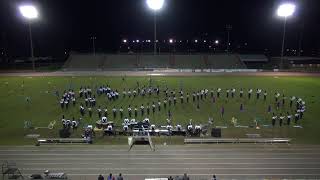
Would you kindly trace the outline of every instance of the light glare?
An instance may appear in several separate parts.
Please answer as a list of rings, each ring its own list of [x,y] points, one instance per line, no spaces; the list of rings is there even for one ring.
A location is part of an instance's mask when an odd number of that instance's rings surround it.
[[[155,11],[159,10],[163,7],[164,1],[165,0],[146,0],[146,2],[149,8]]]
[[[19,7],[20,12],[22,15],[24,17],[28,19],[36,19],[38,16],[38,12],[35,6],[29,5],[24,5]]]
[[[277,15],[281,17],[287,17],[292,15],[295,11],[295,5],[290,3],[288,3],[280,5],[277,11]]]

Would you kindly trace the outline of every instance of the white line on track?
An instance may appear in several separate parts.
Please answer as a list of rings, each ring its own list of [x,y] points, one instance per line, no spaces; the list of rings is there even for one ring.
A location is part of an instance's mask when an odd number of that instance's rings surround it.
[[[14,149],[0,149],[0,152],[17,152],[32,151],[36,152],[41,151],[88,151],[99,152],[112,151],[110,152],[116,151],[120,151],[127,152],[128,150],[128,148],[118,149],[103,149],[105,148],[97,149],[88,148],[76,149],[71,147],[67,149],[57,148],[46,149],[46,148],[26,149],[22,149],[18,148]],[[226,149],[222,148],[208,149],[190,149],[186,147],[186,149],[157,149],[162,152],[171,151],[175,152],[176,151],[194,152],[211,151],[232,151],[235,149],[240,150],[242,150],[238,148],[234,148],[230,149],[231,148]],[[261,149],[264,150],[298,150],[296,151],[303,150],[320,150],[320,148],[310,149],[302,149],[280,148],[271,148],[269,149]],[[147,150],[137,149],[133,149],[132,151],[143,152],[147,152],[151,150],[145,149]],[[243,150],[252,150],[250,151],[258,150],[262,150],[260,149],[247,148]]]
[[[293,151],[304,151],[313,150],[315,151],[320,150],[320,148],[302,148],[304,149],[299,148],[295,149],[296,148],[261,148],[241,148],[231,147],[227,149],[222,148],[208,149],[188,149],[188,147],[185,148],[187,149],[156,149],[162,152],[170,151],[177,152],[175,151],[190,152],[200,152],[205,151],[203,152],[220,151],[232,151],[236,150],[253,151],[259,150],[266,151],[288,151],[286,150]],[[73,148],[65,149],[59,149],[53,148],[49,149],[40,148],[36,149],[0,149],[0,152],[25,152],[30,151],[34,152],[45,151],[69,151],[73,152],[74,151],[78,151],[83,152],[81,151],[103,152],[107,152],[112,151],[110,152],[119,151],[128,152],[128,148],[118,149],[93,149],[89,148],[85,149],[71,149]],[[144,150],[134,149],[131,151],[144,152],[150,152],[150,150]]]
[[[320,170],[320,166],[319,168],[289,168],[285,167],[267,168],[263,168],[265,167],[259,168],[251,168],[253,167],[247,168],[228,168],[230,167],[224,168],[150,168],[144,167],[143,169],[139,167],[140,168],[107,168],[109,167],[101,168],[93,168],[89,167],[81,168],[55,168],[47,167],[44,167],[40,168],[21,168],[21,170],[28,171],[33,171],[47,169],[59,171],[60,170],[70,171],[75,170],[108,170],[115,171],[119,170],[123,171],[132,170],[189,170],[187,171],[194,170]]]
[[[80,161],[87,160],[198,160],[196,159],[203,160],[319,160],[320,162],[320,158],[311,158],[313,157],[307,158],[248,158],[229,158],[225,157],[221,158],[212,158],[208,157],[204,158],[174,158],[176,157],[170,158],[165,158],[167,157],[159,158],[152,157],[148,158],[136,158],[132,157],[128,158],[120,158],[122,157],[116,158],[103,158],[105,157],[97,158],[83,158],[85,157],[77,158],[70,158],[66,157],[62,158],[55,157],[49,158],[20,158],[22,159],[17,158],[13,158],[9,157],[9,160],[14,161],[27,161],[46,160],[50,161],[55,160],[65,160],[63,161],[70,160],[76,160]],[[2,158],[5,159],[7,158]]]
[[[246,149],[230,148],[228,149],[206,149],[200,150],[202,149],[196,150],[187,150],[189,149],[183,150],[176,150],[170,149],[164,150],[160,149],[156,149],[157,152],[228,152],[241,151],[249,153],[250,152],[258,152],[256,151],[265,152],[283,152],[281,151],[287,152],[312,151],[320,152],[320,148],[314,149],[281,149],[277,148],[273,149]],[[84,150],[76,149],[25,149],[21,150],[17,149],[13,150],[14,149],[6,150],[1,150],[0,148],[0,152],[128,152],[128,149],[120,149],[116,150],[108,149],[100,149],[102,150],[94,149],[88,149]],[[132,150],[129,152],[150,152],[150,150]]]
[[[231,174],[227,173],[229,174],[216,174],[214,175],[221,176],[273,176],[271,177],[278,176],[290,176],[288,177],[297,176],[320,176],[320,173],[309,174],[309,173],[290,174],[286,173],[278,173],[266,174],[268,173],[262,174],[259,173],[255,174]],[[150,176],[160,176],[167,177],[170,175],[178,175],[176,174],[139,174],[124,174],[122,173],[123,176],[145,176],[143,177]],[[66,175],[71,176],[93,176],[97,177],[97,174],[87,174],[69,173]],[[212,174],[188,174],[188,176],[212,176]],[[28,175],[32,175],[30,174],[25,174]]]
[[[74,163],[62,163],[64,162],[58,163],[54,163],[50,162],[52,163],[40,162],[38,163],[36,162],[32,163],[20,163],[20,165],[73,165],[71,166],[78,165],[93,165],[91,164],[98,165],[111,165],[116,163],[96,163],[98,162],[90,163],[83,163],[77,162],[76,164]]]
[[[281,163],[283,162],[277,163],[271,163],[267,162],[257,163],[250,163],[252,162],[246,163],[239,163],[235,162],[229,163],[185,163],[184,161],[183,165],[289,165],[287,164],[294,165],[320,165],[320,162],[301,162],[295,163],[296,162]],[[180,165],[183,163],[128,163],[128,165]]]
[[[284,153],[275,153],[271,152],[259,153],[249,153],[245,152],[243,153],[204,153],[198,154],[200,153],[194,154],[183,154],[179,153],[165,154],[155,154],[157,153],[151,154],[137,154],[133,153],[121,154],[112,154],[106,153],[102,154],[92,153],[94,154],[88,153],[33,153],[23,154],[25,153],[19,154],[15,154],[11,153],[7,154],[0,154],[0,156],[204,156],[204,155],[208,156],[212,155],[213,156],[225,156],[223,155],[232,156],[246,155],[253,156],[261,156],[280,155],[320,155],[320,151],[319,153]]]
[[[320,162],[292,162],[284,163],[280,162],[280,163],[275,162],[275,163],[270,162],[254,163],[249,162],[247,163],[239,163],[235,162],[229,163],[187,163],[183,162],[185,163],[128,163],[128,165],[320,165]],[[30,163],[18,163],[21,165],[76,165],[74,164],[76,163],[56,163],[38,162],[34,162]],[[91,164],[98,165],[117,165],[117,162],[111,163],[98,163],[100,162],[87,163],[77,162],[76,164],[78,165],[93,165]],[[120,164],[122,164],[123,163],[119,163]]]

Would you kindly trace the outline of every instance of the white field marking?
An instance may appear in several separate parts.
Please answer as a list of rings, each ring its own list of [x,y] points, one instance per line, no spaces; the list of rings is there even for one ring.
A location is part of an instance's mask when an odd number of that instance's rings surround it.
[[[101,168],[93,168],[89,167],[81,168],[57,168],[47,167],[44,167],[40,168],[20,168],[21,170],[26,171],[36,171],[40,170],[47,169],[58,171],[67,171],[86,170],[108,170],[115,171],[119,170],[123,171],[132,170],[186,170],[186,169],[190,171],[191,170],[319,170],[320,168],[290,168],[282,167],[284,168],[279,167],[273,168],[231,168],[228,167],[224,168],[181,168],[150,168],[144,167],[143,169],[141,168],[107,168],[109,167]]]
[[[160,73],[150,73],[152,74],[147,74],[147,76],[164,76],[166,74]]]

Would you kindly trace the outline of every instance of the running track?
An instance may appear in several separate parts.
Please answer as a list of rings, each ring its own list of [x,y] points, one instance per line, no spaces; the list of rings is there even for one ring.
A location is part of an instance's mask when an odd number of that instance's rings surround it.
[[[125,179],[137,180],[154,177],[164,177],[180,175],[184,173],[188,173],[192,180],[209,179],[214,173],[221,179],[278,179],[282,178],[291,179],[320,179],[320,146],[311,145],[263,144],[216,144],[214,145],[191,145],[169,146],[157,146],[155,152],[151,151],[149,147],[140,145],[134,146],[132,150],[128,152],[128,146],[110,146],[76,145],[70,146],[62,145],[42,146],[38,147],[32,146],[0,147],[0,161],[8,160],[15,162],[25,176],[35,173],[41,173],[45,170],[48,169],[54,172],[66,172],[71,180],[95,180],[100,173],[105,175],[109,173],[117,174],[121,172]]]

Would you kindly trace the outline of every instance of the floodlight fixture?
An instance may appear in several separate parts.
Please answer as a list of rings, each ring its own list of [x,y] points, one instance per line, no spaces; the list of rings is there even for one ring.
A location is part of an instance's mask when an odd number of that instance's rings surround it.
[[[294,4],[290,3],[283,3],[285,4],[281,4],[278,8],[277,11],[277,15],[280,17],[284,17],[286,18],[292,15],[293,15],[294,11],[295,13],[296,6]]]
[[[164,4],[164,0],[146,0],[146,2],[149,8],[155,11],[156,11],[160,10],[163,6]]]
[[[19,10],[22,16],[25,18],[30,20],[38,18],[38,11],[36,7],[32,5],[21,5],[20,7],[19,5]]]

